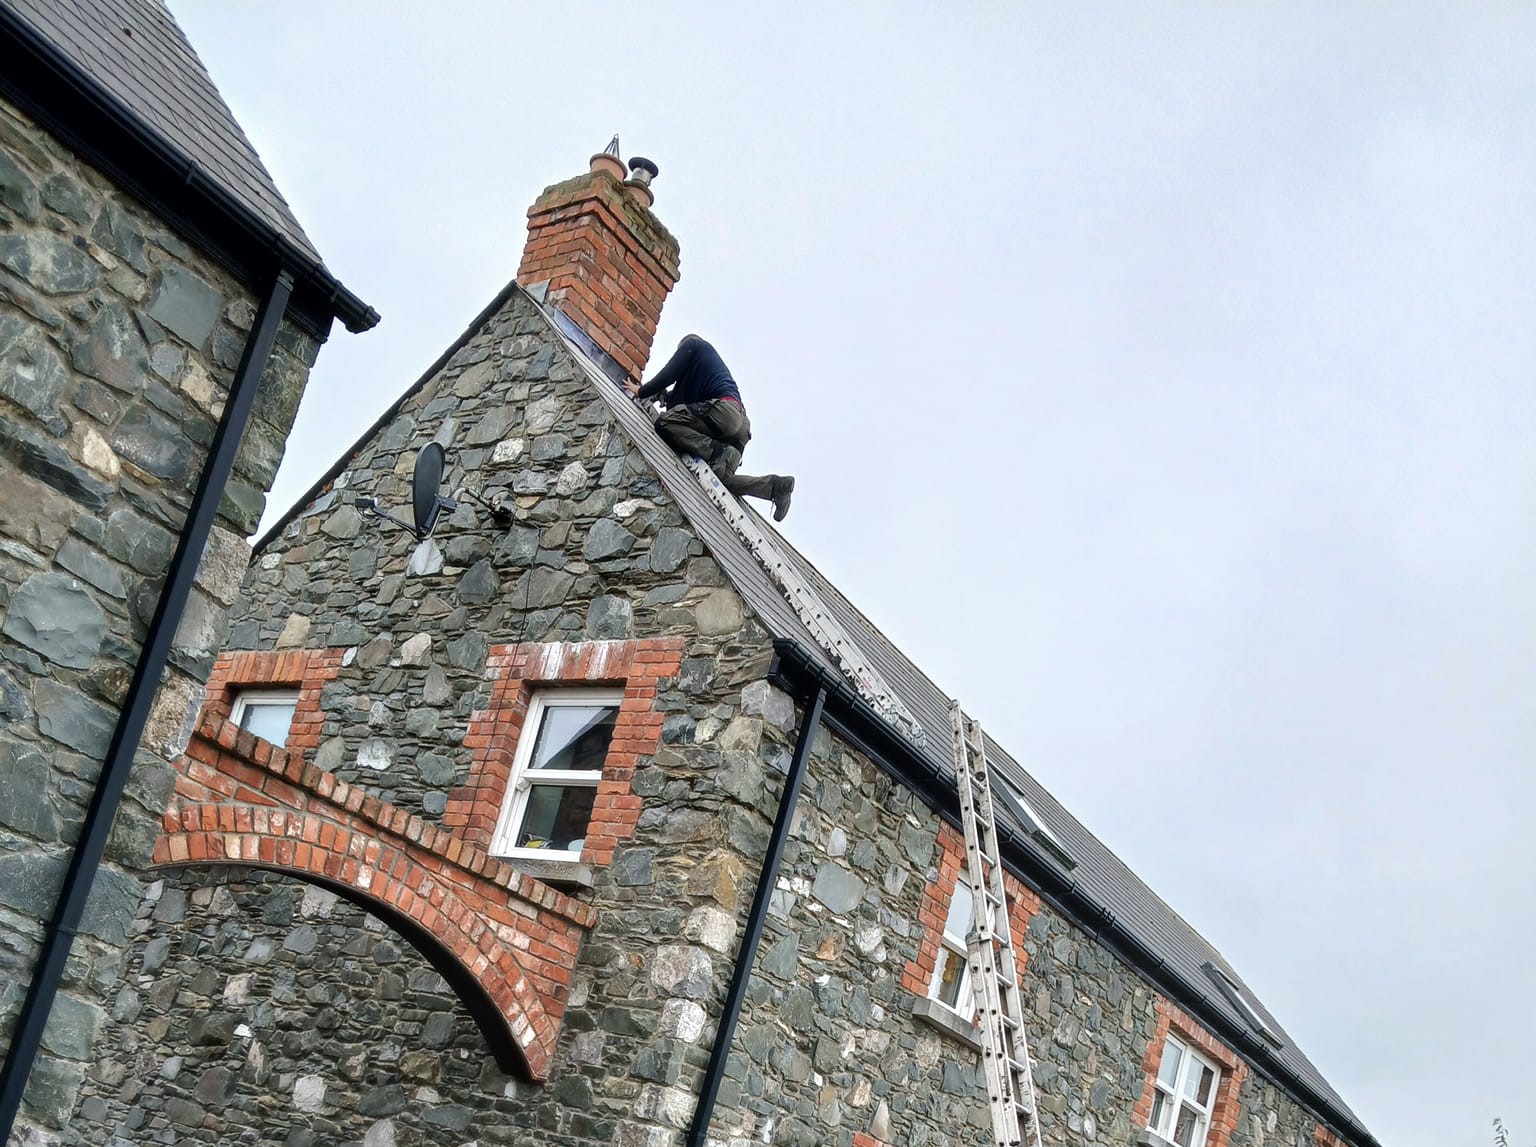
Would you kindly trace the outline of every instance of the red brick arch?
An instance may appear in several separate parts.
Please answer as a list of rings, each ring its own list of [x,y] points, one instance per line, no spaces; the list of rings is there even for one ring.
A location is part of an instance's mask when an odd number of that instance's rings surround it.
[[[180,763],[175,795],[154,850],[153,865],[236,864],[281,872],[332,889],[381,917],[424,954],[452,985],[479,1024],[498,1060],[538,1081],[547,1078],[582,935],[596,920],[593,909],[498,861],[476,847],[236,728],[216,711],[205,712]]]

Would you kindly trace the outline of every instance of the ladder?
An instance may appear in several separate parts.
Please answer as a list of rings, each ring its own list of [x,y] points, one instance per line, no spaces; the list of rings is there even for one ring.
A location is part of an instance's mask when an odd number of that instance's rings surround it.
[[[819,594],[809,585],[708,465],[692,455],[681,455],[682,459],[761,565],[784,594],[812,636],[852,682],[861,696],[884,718],[920,748],[927,741],[921,725],[891,689],[854,640],[830,612]]]
[[[963,713],[957,700],[950,703],[955,767],[965,839],[968,878],[973,895],[973,929],[967,937],[972,990],[982,1042],[982,1056],[996,1147],[1042,1147],[1031,1060],[1025,1032],[1022,999],[1004,881],[984,738],[980,724]]]

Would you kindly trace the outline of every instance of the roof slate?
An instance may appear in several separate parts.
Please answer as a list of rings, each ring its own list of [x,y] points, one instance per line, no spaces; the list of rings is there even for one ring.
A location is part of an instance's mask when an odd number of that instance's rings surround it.
[[[1188,997],[1175,1002],[1198,1000],[1242,1028],[1251,1030],[1245,1018],[1217,989],[1202,968],[1207,961],[1229,974],[1281,1042],[1271,1054],[1358,1126],[1359,1120],[1212,944],[1167,905],[1103,843],[1053,797],[1014,757],[988,736],[988,759],[1015,787],[1077,865],[1069,873],[1089,899],[1110,912],[1151,950],[1186,988]],[[556,330],[606,403],[729,576],[747,604],[776,637],[793,640],[812,652],[830,673],[842,675],[733,528],[670,447],[655,432],[648,416],[615,385],[573,340]],[[798,570],[924,728],[928,748],[911,747],[952,778],[954,766],[945,751],[951,742],[949,697],[803,556],[759,515],[759,523]]]
[[[115,98],[212,181],[262,219],[318,266],[322,261],[170,12],[157,0],[0,0],[27,24],[62,53],[86,76]]]

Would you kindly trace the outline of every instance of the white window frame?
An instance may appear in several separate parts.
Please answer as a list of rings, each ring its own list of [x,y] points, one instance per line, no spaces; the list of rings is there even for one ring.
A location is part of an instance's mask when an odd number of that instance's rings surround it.
[[[497,857],[574,863],[580,860],[580,851],[548,848],[520,848],[512,846],[522,825],[532,788],[538,785],[597,788],[601,782],[604,770],[568,770],[534,769],[529,767],[546,711],[551,708],[600,705],[620,708],[623,697],[623,689],[581,688],[554,688],[534,693],[530,698],[497,826],[492,838],[490,854]]]
[[[296,687],[284,688],[274,688],[236,689],[232,702],[230,720],[236,727],[241,727],[247,708],[252,704],[269,704],[274,703],[293,704],[296,716],[301,691]],[[292,730],[292,718],[290,718],[289,730],[281,743],[276,743],[279,748],[283,748]]]
[[[941,932],[938,951],[928,993],[930,998],[969,1021],[974,1018],[975,1011],[969,963],[969,949],[966,936],[974,925],[975,891],[965,877],[961,876],[957,879],[946,913],[945,924]],[[961,961],[961,971],[955,1003],[951,1004],[941,999],[942,975],[945,964],[941,957],[946,950],[956,953]],[[972,919],[965,921],[966,933],[956,935],[948,930],[949,917],[953,909],[955,896],[963,886],[972,898]]]
[[[1196,1133],[1188,1147],[1203,1147],[1208,1141],[1214,1108],[1222,1081],[1221,1066],[1197,1049],[1188,1041],[1170,1032],[1166,1037],[1164,1047],[1159,1059],[1157,1074],[1153,1076],[1154,1096],[1160,1094],[1166,1097],[1163,1107],[1161,1127],[1156,1119],[1157,1104],[1154,1097],[1153,1116],[1148,1129],[1167,1143],[1176,1143],[1174,1136],[1180,1107],[1187,1105],[1197,1112],[1199,1119]],[[1213,1073],[1208,1105],[1203,1106],[1194,1098],[1185,1098],[1183,1094],[1192,1065],[1197,1063],[1207,1068]],[[1179,1068],[1171,1092],[1162,1085],[1162,1063],[1170,1046],[1176,1046],[1182,1053]]]

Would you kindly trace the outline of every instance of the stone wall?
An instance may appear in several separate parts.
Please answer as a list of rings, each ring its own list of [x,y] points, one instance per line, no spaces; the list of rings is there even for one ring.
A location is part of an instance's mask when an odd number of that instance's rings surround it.
[[[110,736],[255,309],[252,295],[8,104],[0,103],[0,523],[0,983],[0,1048],[8,1040],[36,952]],[[99,1004],[119,978],[123,944],[140,891],[134,873],[147,858],[170,785],[167,761],[184,741],[250,553],[244,537],[254,529],[319,344],[285,327],[268,371],[175,651],[114,835],[33,1079],[27,1114],[55,1126],[63,1120],[103,1020]]]

